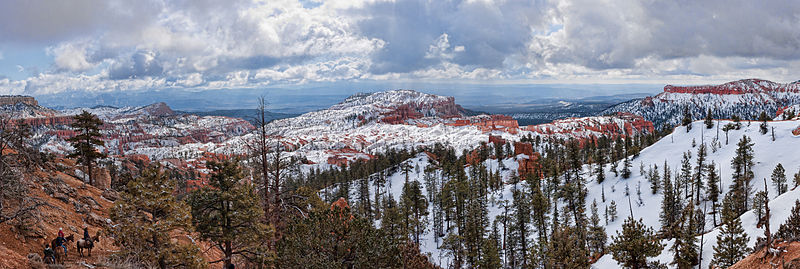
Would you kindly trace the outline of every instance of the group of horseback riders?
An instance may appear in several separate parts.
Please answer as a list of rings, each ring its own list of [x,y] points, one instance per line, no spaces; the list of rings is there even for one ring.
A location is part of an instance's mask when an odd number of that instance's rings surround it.
[[[61,254],[56,252],[56,250],[60,252],[63,247],[64,258],[67,256],[67,242],[74,239],[72,235],[65,237],[62,227],[58,229],[57,236],[50,244],[45,244],[44,254],[44,258],[45,262],[50,263],[56,263],[58,259],[57,258]],[[85,248],[89,249],[93,248],[93,244],[97,239],[93,239],[89,234],[88,227],[84,226],[83,229],[83,238],[82,243],[86,245],[81,248]]]

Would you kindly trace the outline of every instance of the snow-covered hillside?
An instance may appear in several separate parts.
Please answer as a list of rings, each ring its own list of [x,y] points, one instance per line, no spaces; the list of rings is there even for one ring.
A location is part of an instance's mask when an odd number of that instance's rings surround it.
[[[358,151],[365,154],[380,152],[389,148],[404,148],[428,145],[438,143],[453,146],[460,155],[462,150],[475,148],[482,142],[488,142],[490,134],[511,141],[518,141],[525,136],[542,136],[542,138],[586,138],[591,136],[633,134],[653,131],[652,124],[633,114],[618,114],[592,117],[563,119],[547,124],[520,127],[512,118],[501,115],[485,115],[467,116],[461,107],[456,104],[453,97],[444,97],[407,90],[390,91],[355,95],[328,109],[307,113],[294,118],[281,119],[271,123],[266,127],[270,133],[281,137],[283,142],[291,144],[296,150],[295,154],[301,155],[312,162],[333,164],[328,159],[338,157],[337,151],[345,149]]]
[[[664,87],[664,91],[653,97],[628,101],[609,108],[602,113],[621,112],[627,112],[642,116],[660,127],[664,124],[673,125],[680,123],[684,109],[687,105],[696,120],[704,117],[708,109],[712,110],[714,118],[731,118],[734,114],[746,119],[755,119],[762,111],[774,117],[779,109],[786,106],[800,103],[800,83],[796,82],[784,84],[758,79],[745,79],[718,85],[690,86],[685,87],[668,85]]]
[[[782,163],[789,178],[800,169],[800,154],[796,154],[800,146],[800,137],[792,134],[792,130],[800,126],[800,121],[782,121],[770,122],[769,126],[775,128],[775,142],[770,134],[762,135],[759,131],[759,122],[743,122],[741,130],[733,130],[728,133],[729,144],[725,144],[725,133],[721,131],[717,133],[716,128],[706,129],[702,121],[696,121],[688,134],[684,126],[676,128],[673,133],[641,151],[640,155],[633,159],[633,175],[629,178],[615,177],[610,169],[610,165],[606,165],[606,180],[600,185],[590,174],[590,167],[586,165],[583,175],[587,182],[588,195],[587,200],[587,212],[591,212],[589,207],[595,200],[603,216],[603,209],[615,201],[619,217],[616,221],[610,221],[605,227],[609,238],[621,229],[621,225],[632,209],[635,218],[641,218],[645,224],[657,230],[660,229],[659,215],[661,208],[662,193],[652,194],[648,180],[638,171],[641,163],[647,169],[656,164],[661,170],[666,161],[671,170],[677,172],[680,166],[681,155],[688,151],[692,153],[692,164],[696,164],[696,155],[699,145],[704,143],[708,148],[707,163],[714,162],[720,175],[723,192],[727,192],[732,180],[730,164],[736,149],[736,143],[743,135],[751,138],[754,144],[754,154],[756,163],[754,168],[753,192],[764,190],[762,178],[769,178],[776,165]],[[770,182],[769,189],[773,215],[771,225],[774,231],[788,216],[788,212],[796,199],[800,198],[800,190],[793,190],[776,198],[776,193]],[[423,253],[430,253],[435,264],[445,265],[451,260],[440,247],[441,241],[437,242],[429,227],[422,241],[421,248]],[[491,220],[503,212],[500,201],[512,201],[512,189],[522,186],[518,185],[506,184],[501,191],[491,194],[489,201],[489,216]],[[517,159],[527,157],[520,155],[513,158],[502,160],[505,168],[500,168],[498,160],[489,159],[483,164],[491,171],[499,171],[505,183],[516,173],[518,164]],[[711,259],[718,229],[714,227],[711,216],[707,216],[706,227],[707,232],[703,237],[703,268],[707,268]],[[407,180],[420,182],[425,190],[424,168],[431,162],[428,155],[422,154],[405,162],[411,167],[418,167],[422,169],[412,169]],[[406,177],[402,171],[398,170],[389,174],[386,184],[380,188],[388,191],[385,195],[390,195],[396,199],[400,196]],[[743,225],[750,237],[751,246],[762,230],[755,228],[756,221],[752,212],[742,216]],[[621,268],[607,253],[594,264],[593,268]],[[668,250],[672,241],[665,241],[666,248],[657,259],[669,264],[673,254]],[[323,196],[328,198],[336,192],[336,187],[322,191]],[[358,192],[354,183],[351,192],[351,197],[357,197]],[[715,124],[727,125],[728,121],[715,121]],[[370,197],[375,197],[374,189],[370,189]],[[370,186],[374,186],[374,180],[370,179]],[[641,189],[641,198],[637,193],[637,189]],[[633,208],[628,207],[629,198]],[[378,174],[370,178],[379,178]],[[629,196],[625,191],[627,185]],[[700,208],[705,206],[702,202]],[[436,171],[437,175],[442,171]]]

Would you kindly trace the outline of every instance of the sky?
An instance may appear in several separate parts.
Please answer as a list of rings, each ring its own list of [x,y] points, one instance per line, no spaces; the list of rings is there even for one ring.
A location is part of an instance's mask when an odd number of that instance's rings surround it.
[[[285,92],[330,88],[332,92],[419,86],[432,89],[443,84],[457,95],[462,84],[474,88],[486,85],[487,91],[503,92],[506,84],[536,92],[540,85],[582,85],[574,88],[591,89],[598,85],[684,85],[711,84],[746,78],[759,78],[782,82],[798,81],[800,64],[800,1],[754,0],[655,1],[611,0],[302,0],[225,0],[84,0],[62,1],[34,0],[4,0],[0,2],[0,94],[20,94],[38,96],[95,96],[114,93],[158,93],[214,92],[218,95],[278,90]]]

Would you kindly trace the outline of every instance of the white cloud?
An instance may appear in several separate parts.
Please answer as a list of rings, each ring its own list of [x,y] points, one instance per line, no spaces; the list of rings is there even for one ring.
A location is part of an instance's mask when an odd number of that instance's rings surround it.
[[[408,79],[414,80],[543,81],[687,81],[717,80],[757,77],[780,81],[797,81],[795,71],[800,63],[800,2],[721,0],[695,2],[562,0],[516,1],[332,0],[305,7],[299,0],[173,1],[145,1],[135,4],[111,1],[79,0],[73,6],[49,5],[48,1],[33,0],[26,6],[1,4],[0,34],[16,42],[49,41],[47,53],[53,57],[53,68],[19,81],[8,80],[0,84],[0,91],[42,93],[78,90],[99,91],[169,87],[210,88],[254,87],[281,83],[292,84],[364,79],[381,80]],[[43,19],[49,10],[58,7],[66,11],[49,21]],[[13,17],[28,24],[12,22]]]
[[[69,71],[86,71],[96,66],[87,60],[86,49],[82,44],[65,43],[55,47],[48,48],[47,53],[50,55],[54,56],[54,62],[57,68]]]

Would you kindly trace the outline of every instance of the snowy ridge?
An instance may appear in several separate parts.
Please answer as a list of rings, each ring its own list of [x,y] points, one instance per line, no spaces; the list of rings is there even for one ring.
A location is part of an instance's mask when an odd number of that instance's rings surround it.
[[[652,97],[625,102],[607,109],[602,113],[627,112],[639,115],[652,122],[659,127],[663,124],[674,125],[679,123],[682,118],[684,107],[688,106],[695,119],[700,119],[704,117],[708,109],[711,109],[715,118],[730,118],[734,115],[738,115],[745,119],[754,119],[763,111],[773,117],[780,108],[790,105],[800,104],[800,83],[796,82],[784,84],[758,79],[746,79],[718,85],[690,86],[676,86],[668,85],[664,87],[664,92]]]
[[[460,111],[464,110],[455,103],[453,97],[444,97],[407,90],[390,91],[355,95],[348,98],[343,102],[326,109],[307,113],[294,118],[281,119],[268,124],[266,128],[268,132],[282,138],[283,142],[290,144],[296,155],[302,156],[315,163],[340,164],[336,159],[340,157],[337,150],[355,150],[367,154],[373,154],[391,148],[405,148],[421,146],[428,146],[438,143],[453,146],[459,154],[464,150],[470,150],[489,140],[489,135],[498,136],[507,141],[518,141],[526,135],[559,138],[563,139],[639,134],[653,131],[653,126],[641,117],[630,114],[623,114],[559,120],[549,124],[519,127],[515,119],[501,115],[488,115],[466,116]]]

